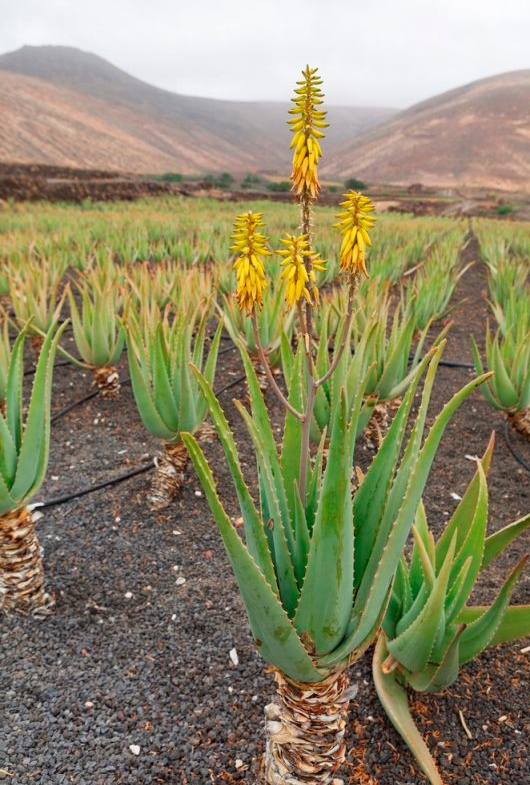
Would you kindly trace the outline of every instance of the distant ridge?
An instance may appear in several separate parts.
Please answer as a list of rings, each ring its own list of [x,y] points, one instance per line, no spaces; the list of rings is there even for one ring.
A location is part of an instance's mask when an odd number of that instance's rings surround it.
[[[530,191],[530,70],[521,70],[479,80],[421,102],[377,126],[336,147],[326,158],[322,170],[325,175],[343,178],[353,176],[373,182],[392,184],[410,184],[418,182],[428,185],[452,187],[465,186]]]
[[[0,56],[0,160],[117,169],[135,172],[155,172],[174,171],[188,174],[227,170],[234,172],[272,171],[288,173],[289,159],[286,119],[287,103],[226,101],[180,95],[150,85],[128,74],[95,54],[64,46],[26,46]],[[328,110],[331,125],[326,140],[326,153],[360,133],[392,116],[396,111],[383,108],[330,106]]]

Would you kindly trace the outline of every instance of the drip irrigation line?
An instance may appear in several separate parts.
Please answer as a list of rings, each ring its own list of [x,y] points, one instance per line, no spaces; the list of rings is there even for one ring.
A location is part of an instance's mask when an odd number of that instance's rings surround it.
[[[37,503],[32,506],[39,510],[62,504],[89,494],[96,491],[116,484],[133,477],[151,470],[154,466],[154,461],[131,470],[108,480],[97,483],[72,493],[53,498],[42,503]]]
[[[459,361],[445,360],[441,359],[439,365],[452,368],[456,368],[475,369],[475,366],[471,363],[461,362]]]
[[[230,389],[234,387],[246,379],[246,374],[244,374],[237,378],[226,385],[217,391],[214,392],[215,396],[218,397]]]
[[[85,402],[95,397],[99,394],[99,390],[94,390],[89,393],[83,397],[71,403],[51,416],[51,423],[53,423],[73,409]]]
[[[60,367],[64,367],[69,366],[74,367],[73,362],[72,364],[69,360],[65,360],[63,361],[59,361],[54,364],[54,368]],[[24,376],[27,376],[35,374],[36,370],[36,366],[34,366],[24,371]]]
[[[530,466],[518,453],[515,449],[511,440],[511,436],[509,431],[510,427],[508,420],[506,419],[504,423],[504,434],[506,443],[511,453],[517,462],[525,469],[530,473]]]
[[[236,348],[235,345],[232,344],[232,345],[223,349],[218,352],[218,356],[220,356],[227,353],[232,351]]]

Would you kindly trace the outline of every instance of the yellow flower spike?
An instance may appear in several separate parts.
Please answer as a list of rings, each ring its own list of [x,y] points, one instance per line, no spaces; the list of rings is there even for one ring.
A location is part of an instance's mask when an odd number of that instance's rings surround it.
[[[311,251],[309,247],[309,239],[307,235],[296,236],[287,234],[285,238],[281,240],[282,244],[287,247],[277,252],[285,258],[280,265],[285,268],[280,276],[286,283],[286,299],[290,307],[304,298],[312,305],[310,287],[317,303],[320,303],[315,271],[325,271],[325,261],[320,258],[318,253]]]
[[[250,211],[240,215],[235,219],[233,233],[231,237],[233,244],[230,249],[238,254],[233,266],[236,271],[236,299],[241,310],[250,315],[253,311],[256,304],[262,305],[262,292],[267,287],[263,258],[272,254],[266,247],[268,240],[258,229],[264,226],[261,213],[254,213]]]
[[[294,148],[291,179],[293,180],[293,191],[299,194],[306,190],[312,198],[316,198],[320,189],[318,177],[318,163],[323,151],[318,140],[326,136],[319,129],[325,128],[329,125],[325,121],[326,111],[316,108],[322,104],[323,94],[320,88],[322,81],[316,74],[317,70],[308,67],[302,72],[304,79],[296,83],[302,86],[294,90],[296,98],[291,99],[295,106],[288,111],[294,117],[288,122],[294,135],[290,147]]]
[[[368,277],[365,259],[365,248],[371,245],[369,233],[377,219],[371,215],[375,208],[370,199],[355,191],[351,190],[344,194],[345,200],[339,204],[345,209],[336,216],[340,220],[333,226],[339,229],[342,237],[340,252],[340,268],[344,271],[348,270],[353,273],[360,269]]]

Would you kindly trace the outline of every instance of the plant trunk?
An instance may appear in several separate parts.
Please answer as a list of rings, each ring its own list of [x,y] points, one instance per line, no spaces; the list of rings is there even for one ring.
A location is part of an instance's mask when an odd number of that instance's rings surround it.
[[[378,449],[390,426],[393,418],[402,402],[402,398],[394,398],[383,402],[378,403],[374,408],[372,415],[365,429],[364,434],[368,440],[377,449]]]
[[[52,611],[54,601],[44,590],[44,572],[42,562],[42,551],[37,538],[34,525],[34,514],[25,507],[0,517],[0,609],[9,612],[16,612],[24,614],[45,615]]]
[[[35,362],[37,362],[40,355],[40,353],[44,340],[43,336],[37,333],[30,333],[30,343],[34,354]]]
[[[508,415],[508,419],[511,426],[530,440],[530,408],[527,409],[519,411],[512,415]]]
[[[97,387],[100,394],[105,398],[116,399],[119,395],[120,386],[119,374],[115,366],[103,366],[93,368],[93,385]]]
[[[350,698],[352,694],[346,671],[336,672],[320,683],[298,683],[289,679],[281,672],[275,671],[277,686],[276,699],[265,707],[266,729],[266,749],[262,763],[262,777],[265,785],[335,785],[342,782],[335,774],[345,759],[346,746],[344,739]]]
[[[186,470],[189,460],[188,452],[183,442],[163,442],[163,452],[155,458],[155,472],[148,499],[151,509],[155,511],[167,508],[176,497],[185,478]],[[197,440],[201,443],[212,441],[215,436],[215,430],[210,423],[204,422],[196,434]]]

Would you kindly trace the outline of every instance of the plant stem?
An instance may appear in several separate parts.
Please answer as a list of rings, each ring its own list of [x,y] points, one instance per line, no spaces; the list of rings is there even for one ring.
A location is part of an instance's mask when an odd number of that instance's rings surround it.
[[[258,351],[258,355],[266,373],[268,379],[275,393],[286,409],[299,419],[303,421],[304,415],[291,405],[279,387],[273,374],[267,359],[266,354],[262,346],[255,312],[254,312],[251,317],[255,343]]]
[[[333,360],[327,372],[319,379],[314,383],[317,388],[326,382],[332,375],[336,369],[346,347],[348,340],[353,313],[353,299],[356,282],[356,277],[352,277],[350,284],[348,296],[348,301],[346,318],[339,348],[335,353]]]

